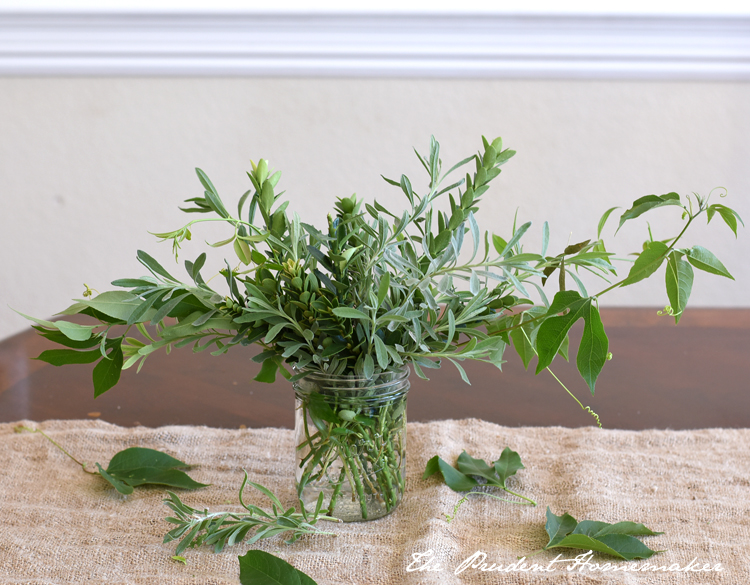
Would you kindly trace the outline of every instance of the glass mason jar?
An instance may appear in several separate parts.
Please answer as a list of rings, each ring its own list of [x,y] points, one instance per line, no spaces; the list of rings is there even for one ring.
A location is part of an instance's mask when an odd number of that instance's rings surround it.
[[[409,388],[409,367],[384,372],[369,379],[346,376],[332,376],[319,372],[313,372],[294,383],[296,402],[295,425],[296,449],[296,483],[299,496],[308,511],[314,510],[322,493],[322,509],[328,509],[328,514],[344,521],[361,521],[379,518],[393,511],[402,499],[405,481],[406,449],[406,401]]]

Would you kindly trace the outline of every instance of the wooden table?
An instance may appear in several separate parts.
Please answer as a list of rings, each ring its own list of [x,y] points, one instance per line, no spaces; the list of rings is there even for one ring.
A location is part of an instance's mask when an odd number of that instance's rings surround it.
[[[0,342],[0,421],[99,418],[122,426],[179,424],[221,427],[292,427],[294,398],[290,385],[283,378],[271,385],[251,382],[260,367],[249,359],[255,350],[236,348],[221,357],[193,353],[188,349],[152,354],[139,374],[129,369],[115,388],[94,400],[90,365],[57,367],[28,359],[54,346],[31,330]],[[718,427],[750,427],[750,388],[744,368],[750,359],[750,309],[689,309],[677,327],[670,317],[658,317],[655,309],[602,309],[602,316],[614,356],[598,379],[596,397],[592,397],[572,364],[557,360],[551,368],[580,400],[598,413],[605,428],[636,429],[659,428],[684,429]],[[490,365],[464,362],[473,385],[466,386],[450,363],[433,372],[429,383],[412,376],[408,413],[411,421],[474,417],[509,426],[587,426],[595,423],[548,373],[525,372],[513,349],[508,351],[502,373]],[[580,328],[571,335],[580,335]]]

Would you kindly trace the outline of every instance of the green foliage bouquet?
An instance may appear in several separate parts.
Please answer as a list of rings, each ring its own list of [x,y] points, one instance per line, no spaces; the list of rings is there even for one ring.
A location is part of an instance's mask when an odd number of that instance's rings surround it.
[[[694,268],[732,279],[730,273],[713,254],[701,246],[679,247],[687,229],[704,212],[709,222],[717,214],[735,232],[741,219],[732,209],[695,194],[684,199],[675,193],[640,197],[621,215],[618,227],[658,207],[671,206],[683,215],[684,227],[676,236],[661,241],[649,238],[621,279],[600,234],[614,207],[600,219],[596,238],[568,246],[558,254],[548,254],[549,228],[545,221],[540,252],[524,252],[522,239],[532,223],[516,224],[508,238],[480,232],[475,216],[491,182],[515,152],[502,146],[502,139],[483,140],[483,149],[442,172],[439,143],[433,138],[427,156],[417,154],[430,179],[426,190],[418,193],[406,176],[388,182],[403,193],[404,208],[398,211],[351,197],[339,199],[322,230],[301,221],[277,192],[281,172],[272,172],[264,158],[248,174],[252,187],[239,200],[236,216],[230,213],[209,178],[198,168],[197,173],[205,194],[188,200],[187,213],[213,215],[156,236],[173,243],[175,252],[197,224],[208,221],[224,222],[232,229],[227,239],[212,246],[232,246],[237,259],[220,270],[229,294],[220,294],[202,277],[206,254],[184,264],[190,280],[180,281],[144,251],[137,257],[151,275],[114,281],[112,285],[129,290],[109,291],[77,302],[62,314],[82,313],[98,320],[92,325],[36,320],[40,334],[67,347],[43,352],[38,358],[55,365],[98,362],[93,371],[96,396],[115,386],[123,369],[141,365],[153,351],[187,346],[219,356],[235,346],[259,345],[262,351],[252,359],[263,364],[257,381],[272,382],[278,372],[295,383],[312,373],[368,381],[410,366],[419,378],[446,359],[468,380],[461,362],[474,359],[502,367],[504,350],[512,345],[527,365],[537,355],[536,374],[547,368],[558,354],[567,359],[569,330],[576,321],[584,319],[583,335],[577,351],[577,368],[592,392],[608,356],[608,340],[599,315],[598,297],[614,288],[632,285],[652,275],[666,263],[666,287],[674,319],[678,321],[690,296]],[[345,458],[339,478],[376,490],[379,480],[374,459],[399,450],[391,441],[377,447],[373,441],[352,456],[350,447],[363,441],[368,430],[384,428],[381,414],[343,402],[320,408],[305,402],[315,424],[304,439],[316,454],[310,457],[322,478],[332,460]],[[608,283],[598,294],[589,294],[579,276],[583,270],[601,276]],[[559,289],[549,302],[543,284],[557,271]],[[126,325],[126,333],[114,336],[112,327]],[[141,339],[127,336],[132,326],[141,333]],[[468,165],[472,170],[459,176],[459,169]],[[529,300],[534,289],[540,302]]]

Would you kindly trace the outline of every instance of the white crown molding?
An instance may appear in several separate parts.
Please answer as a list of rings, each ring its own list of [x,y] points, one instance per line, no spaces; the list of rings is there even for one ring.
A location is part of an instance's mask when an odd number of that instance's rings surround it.
[[[0,76],[88,75],[92,76],[237,75],[275,76],[398,77],[426,77],[750,80],[750,17],[574,16],[487,14],[338,14],[160,13],[24,13],[0,12]]]

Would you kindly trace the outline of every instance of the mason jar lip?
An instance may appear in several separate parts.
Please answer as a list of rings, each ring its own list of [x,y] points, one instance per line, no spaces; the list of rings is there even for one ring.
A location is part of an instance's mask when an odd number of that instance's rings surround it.
[[[371,378],[366,378],[362,376],[356,376],[352,374],[344,375],[331,375],[325,372],[318,370],[307,370],[308,374],[298,381],[309,379],[318,382],[341,382],[354,383],[358,386],[366,387],[370,389],[375,389],[387,386],[391,386],[407,380],[411,372],[407,364],[395,369],[390,369],[381,372]],[[394,378],[381,381],[373,385],[371,383],[380,380],[378,379],[385,374],[396,374]],[[304,369],[300,370],[294,366],[295,372],[301,373],[305,371]]]
[[[304,378],[314,378],[317,380],[332,380],[344,382],[360,382],[367,383],[377,379],[384,374],[396,374],[398,376],[387,382],[389,384],[403,380],[409,377],[411,373],[411,368],[405,364],[397,369],[391,370],[384,370],[375,375],[371,378],[366,378],[363,376],[355,376],[354,374],[336,375],[335,376],[319,370],[310,370],[300,369],[293,365],[294,371],[298,373],[307,372]]]

